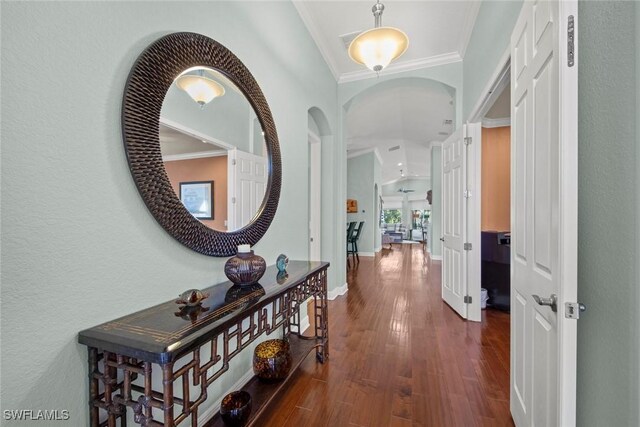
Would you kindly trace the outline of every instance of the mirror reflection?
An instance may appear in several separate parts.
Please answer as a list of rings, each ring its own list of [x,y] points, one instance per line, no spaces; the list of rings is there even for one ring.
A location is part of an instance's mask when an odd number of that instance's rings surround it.
[[[190,213],[208,227],[220,231],[233,231],[248,225],[263,203],[268,182],[268,162],[264,134],[253,108],[239,89],[226,76],[210,68],[196,67],[185,71],[176,78],[165,96],[161,112],[159,137],[164,166],[174,191]]]

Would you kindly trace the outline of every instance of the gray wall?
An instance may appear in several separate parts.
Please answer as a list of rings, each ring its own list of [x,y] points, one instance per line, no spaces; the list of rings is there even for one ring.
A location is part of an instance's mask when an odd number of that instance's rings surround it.
[[[523,0],[510,0],[508,1],[482,1],[476,22],[465,55],[463,63],[463,95],[462,122],[467,121],[473,107],[480,97],[482,91],[487,84],[500,59],[510,45],[510,38],[512,30],[519,15]]]
[[[183,289],[206,287],[222,280],[224,259],[199,255],[178,243],[156,223],[139,196],[128,169],[120,133],[120,109],[122,93],[129,70],[140,53],[157,38],[174,31],[193,31],[212,37],[231,49],[254,74],[272,110],[282,148],[283,184],[279,208],[270,229],[255,248],[271,265],[281,251],[294,259],[308,258],[308,199],[300,189],[308,186],[308,109],[315,105],[325,112],[332,129],[336,129],[337,85],[291,2],[202,2],[153,4],[146,2],[3,2],[0,28],[2,40],[1,75],[2,154],[1,163],[2,241],[2,283],[1,316],[2,328],[0,401],[3,408],[68,409],[72,418],[66,425],[87,425],[87,350],[76,343],[78,331],[176,297]],[[221,378],[209,397],[214,400],[250,368],[251,353],[249,348],[230,363],[230,372]],[[337,240],[323,237],[323,252],[332,263],[329,287],[344,284],[344,257],[338,250],[324,251],[324,242]],[[322,213],[344,211],[344,198],[325,200]],[[338,173],[335,162],[326,162],[327,176]],[[335,234],[336,224],[326,227],[322,228]]]
[[[635,11],[635,41],[636,51],[635,55],[636,93],[636,192],[636,213],[640,211],[640,7],[636,2]],[[636,356],[635,373],[635,388],[632,388],[632,393],[635,393],[636,402],[640,400],[640,316],[636,311],[636,329],[635,352]],[[638,289],[640,282],[640,242],[640,222],[636,218],[636,260],[635,264],[636,268],[636,287],[635,291],[636,295],[636,307],[640,307],[640,289]],[[640,405],[636,405],[636,412],[631,416],[635,418],[636,424],[640,424]]]
[[[347,221],[365,221],[364,227],[359,240],[358,247],[358,251],[366,253],[373,253],[378,246],[376,246],[376,236],[379,232],[378,220],[375,215],[378,210],[378,206],[375,199],[375,193],[374,188],[377,183],[380,188],[380,180],[381,170],[379,161],[374,153],[370,152],[353,158],[347,159],[347,198],[357,200],[358,204],[358,213],[347,213]]]
[[[432,197],[431,214],[430,229],[428,235],[428,248],[431,255],[441,257],[442,255],[441,241],[439,239],[443,236],[442,231],[442,166],[441,162],[442,148],[434,145],[431,150],[431,169]]]
[[[637,200],[636,130],[638,85],[636,81],[638,70],[634,56],[637,52],[634,42],[638,28],[636,11],[637,5],[632,2],[603,2],[581,1],[579,5],[579,171],[579,227],[578,288],[579,298],[589,309],[579,321],[578,338],[578,426],[640,426],[638,414],[638,366],[640,362],[638,347],[638,316],[637,233]]]

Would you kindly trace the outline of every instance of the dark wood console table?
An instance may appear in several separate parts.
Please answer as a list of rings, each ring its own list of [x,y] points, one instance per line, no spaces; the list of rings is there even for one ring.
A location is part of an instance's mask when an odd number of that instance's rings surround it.
[[[206,401],[208,387],[229,369],[229,361],[260,336],[282,327],[284,336],[290,341],[294,367],[292,373],[315,347],[318,361],[323,362],[328,356],[327,262],[290,261],[286,278],[279,274],[274,266],[268,268],[259,285],[240,288],[227,281],[202,290],[210,296],[199,307],[182,309],[173,300],[80,332],[78,341],[88,347],[90,426],[126,426],[128,407],[133,411],[135,422],[143,426],[175,426],[191,417],[191,426],[197,426],[199,406]],[[252,422],[256,420],[283,386],[283,382],[269,385],[254,378],[242,388],[251,393],[253,401]],[[300,327],[300,307],[309,297],[313,298],[313,313],[309,312],[314,332],[310,337],[303,336]],[[223,425],[217,414],[206,425]],[[153,375],[158,369],[161,374]]]

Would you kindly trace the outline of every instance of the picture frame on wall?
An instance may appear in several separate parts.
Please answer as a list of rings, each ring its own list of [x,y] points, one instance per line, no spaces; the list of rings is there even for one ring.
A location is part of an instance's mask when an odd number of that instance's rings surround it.
[[[180,182],[180,200],[189,212],[196,218],[202,220],[210,220],[214,219],[214,205],[213,201],[214,191],[214,181],[193,181],[189,182]]]

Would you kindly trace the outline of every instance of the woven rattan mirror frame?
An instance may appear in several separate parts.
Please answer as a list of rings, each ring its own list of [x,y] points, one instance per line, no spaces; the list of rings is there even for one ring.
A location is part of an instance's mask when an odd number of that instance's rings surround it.
[[[130,73],[124,92],[122,107],[122,130],[125,149],[131,173],[139,192],[152,215],[165,230],[185,246],[205,255],[222,257],[234,255],[239,244],[255,244],[264,236],[276,213],[281,187],[281,161],[279,144],[276,129],[269,106],[258,84],[247,68],[232,52],[216,41],[201,34],[182,32],[163,36],[146,49],[137,60]],[[268,181],[265,198],[253,219],[245,227],[231,232],[222,232],[207,227],[191,215],[179,199],[172,188],[162,160],[159,137],[160,114],[165,94],[174,80],[181,72],[195,66],[211,67],[228,77],[243,93],[254,109],[264,132],[267,148]]]

